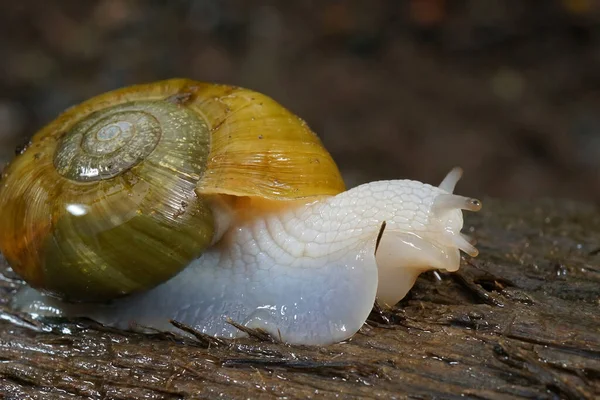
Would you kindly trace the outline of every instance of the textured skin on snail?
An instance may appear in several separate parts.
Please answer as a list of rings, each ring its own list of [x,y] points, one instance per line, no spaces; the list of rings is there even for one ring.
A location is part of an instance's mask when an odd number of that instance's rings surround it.
[[[248,113],[245,118],[254,139],[243,147],[235,137],[243,138],[247,131],[233,121],[225,136],[233,136],[222,142],[216,141],[215,131],[223,129],[229,122],[205,124],[211,133],[206,157],[195,182],[198,202],[209,222],[199,223],[211,228],[210,241],[168,279],[127,296],[100,303],[68,303],[27,287],[16,296],[13,306],[17,309],[39,315],[85,316],[108,325],[126,329],[144,327],[165,330],[176,330],[168,321],[174,319],[207,334],[225,337],[237,337],[245,335],[228,323],[228,319],[251,328],[261,328],[284,341],[299,344],[328,344],[349,338],[363,325],[376,299],[385,307],[391,307],[406,295],[421,272],[432,269],[456,271],[460,264],[460,249],[475,257],[478,251],[460,231],[463,225],[462,210],[479,211],[480,201],[452,194],[461,173],[460,169],[453,169],[438,187],[409,180],[373,182],[345,191],[335,165],[314,134],[302,122],[279,106],[275,107],[274,117],[259,118],[261,108],[254,104],[257,98],[263,106],[271,99],[247,90],[245,105],[233,115]],[[67,162],[56,162],[56,173],[79,188],[118,179],[141,167],[158,150],[165,135],[161,130],[159,140],[143,140],[136,153],[140,157],[118,158],[126,171],[121,173],[112,161],[104,164],[102,176],[82,176]],[[133,142],[128,119],[113,118],[100,125],[96,122],[87,123],[96,128],[91,139],[86,138],[87,127],[79,128],[82,133],[77,142],[86,144],[88,151],[111,154],[123,143]],[[0,245],[12,264],[29,252],[34,235],[23,237],[0,233]],[[155,228],[145,224],[130,232],[131,239],[122,234],[116,242],[103,242],[98,250],[108,250],[116,244],[130,246]],[[159,266],[164,260],[151,260],[157,255],[149,250],[153,255],[119,263],[126,271]],[[179,251],[179,240],[184,244],[201,235],[185,231],[179,236],[173,234],[157,252]],[[68,211],[71,226],[80,228],[90,209]],[[127,106],[137,113],[140,101],[148,108],[156,99],[128,99]],[[221,87],[181,81],[169,81],[210,91]],[[107,206],[96,223],[101,226],[112,218]],[[38,198],[21,188],[20,196],[35,202]],[[148,207],[150,217],[163,203],[156,201]],[[53,268],[63,268],[69,264],[53,258]],[[287,139],[289,127],[303,131]],[[182,94],[176,100],[177,112],[181,111]],[[202,110],[200,126],[208,113],[205,106]],[[63,137],[58,143],[69,147],[69,139]],[[242,162],[236,161],[237,153],[247,154]],[[160,243],[162,230],[151,235]],[[104,120],[107,116],[91,113],[93,118]],[[153,132],[152,124],[147,121],[142,125]],[[82,238],[76,236],[68,242],[70,246]],[[102,142],[115,138],[121,141],[116,144]],[[60,219],[51,223],[51,229],[56,229]],[[86,282],[86,274],[75,283]],[[107,234],[122,225],[111,226]],[[0,190],[0,203],[6,194]],[[29,212],[23,207],[21,218]],[[264,145],[268,136],[272,143]]]

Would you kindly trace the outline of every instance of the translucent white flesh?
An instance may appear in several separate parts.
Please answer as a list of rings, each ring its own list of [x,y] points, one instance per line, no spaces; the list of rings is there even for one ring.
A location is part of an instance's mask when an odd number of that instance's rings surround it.
[[[453,200],[435,201],[441,195],[449,195],[444,190],[414,181],[398,180],[369,183],[324,200],[251,219],[230,229],[220,242],[171,280],[148,292],[118,300],[109,305],[69,305],[44,297],[31,289],[20,292],[16,306],[22,310],[36,313],[86,316],[105,324],[127,329],[138,326],[167,330],[176,330],[168,321],[174,319],[208,334],[226,337],[244,336],[241,332],[227,322],[228,318],[249,327],[265,329],[275,337],[291,343],[323,345],[343,340],[353,335],[364,324],[377,295],[382,303],[392,306],[406,294],[422,271],[434,268],[456,270],[459,266],[459,247],[469,251],[471,246],[459,233],[462,226],[462,213]],[[457,203],[471,209],[476,208],[470,199],[455,197],[465,201]],[[386,227],[378,243],[378,237],[383,221]]]

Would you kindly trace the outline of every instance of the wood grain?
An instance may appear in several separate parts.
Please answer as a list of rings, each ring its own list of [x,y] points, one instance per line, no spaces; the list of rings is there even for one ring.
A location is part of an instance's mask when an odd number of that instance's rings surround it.
[[[8,399],[126,399],[279,398],[340,398],[547,399],[600,399],[600,213],[595,206],[579,203],[548,201],[513,203],[486,200],[483,211],[466,219],[466,230],[478,239],[479,258],[466,257],[458,274],[424,274],[410,293],[391,313],[375,309],[364,327],[348,342],[326,347],[293,347],[259,335],[231,342],[164,334],[146,335],[110,330],[88,321],[31,321],[25,316],[9,312],[10,295],[22,284],[4,264],[0,290],[0,302],[4,308],[0,325],[0,392]]]

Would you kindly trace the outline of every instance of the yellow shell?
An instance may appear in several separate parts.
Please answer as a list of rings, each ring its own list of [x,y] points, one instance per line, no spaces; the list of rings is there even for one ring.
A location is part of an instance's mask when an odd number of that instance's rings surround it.
[[[60,297],[76,301],[100,301],[151,288],[176,274],[215,240],[212,198],[233,196],[263,199],[272,203],[340,193],[345,186],[335,163],[318,138],[303,121],[267,96],[244,88],[203,83],[184,79],[172,80],[134,86],[102,94],[66,111],[34,136],[27,149],[5,169],[0,184],[0,249],[10,264],[30,285]],[[241,200],[237,205],[250,204]]]

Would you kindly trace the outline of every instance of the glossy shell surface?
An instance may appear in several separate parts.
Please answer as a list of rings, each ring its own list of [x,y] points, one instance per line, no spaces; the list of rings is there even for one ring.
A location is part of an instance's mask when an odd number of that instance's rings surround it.
[[[234,196],[255,197],[275,202],[337,194],[345,189],[336,165],[317,137],[304,122],[267,96],[242,88],[202,83],[183,79],[174,79],[151,84],[135,86],[103,94],[68,110],[34,136],[27,149],[4,170],[0,184],[0,249],[14,269],[32,286],[62,298],[77,301],[102,301],[153,287],[176,274],[194,259],[214,240],[214,210],[211,206],[214,196]]]

